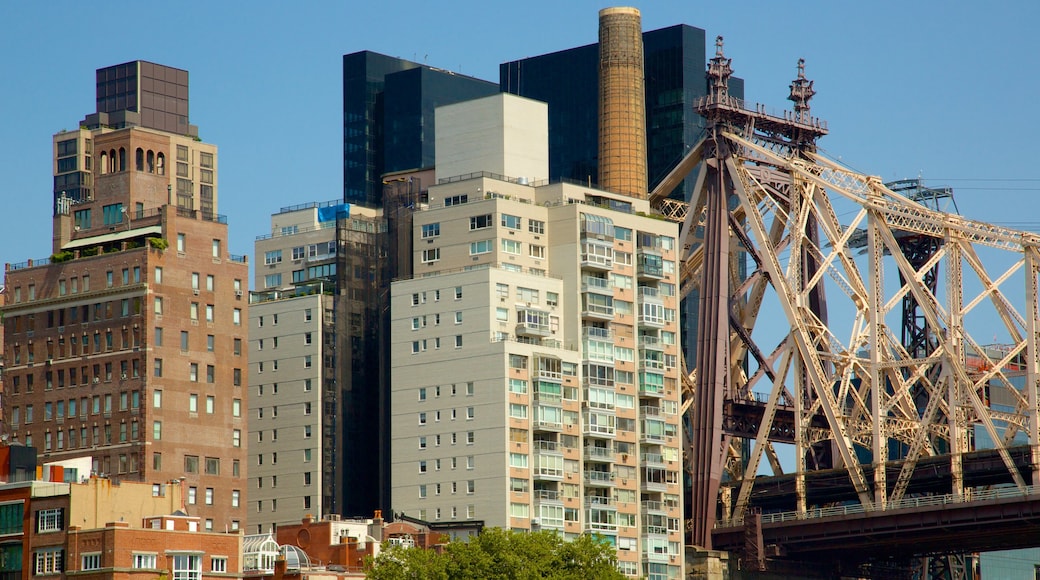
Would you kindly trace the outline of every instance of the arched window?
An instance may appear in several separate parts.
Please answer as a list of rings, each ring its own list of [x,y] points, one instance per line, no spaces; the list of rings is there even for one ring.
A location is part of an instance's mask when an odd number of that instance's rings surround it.
[[[127,162],[126,157],[126,153],[125,148],[121,147],[119,150],[119,171],[122,172],[126,171],[126,164]]]
[[[108,166],[109,159],[108,155],[104,150],[100,154],[99,162],[100,174],[107,174],[109,171],[109,164]]]
[[[147,150],[147,171],[150,173],[155,173],[155,163],[154,152],[151,150]]]
[[[160,175],[165,175],[165,155],[160,151],[157,155],[157,173]]]
[[[109,173],[115,173],[118,169],[118,161],[116,151],[113,149],[109,151]]]
[[[141,172],[139,171],[144,171],[144,152],[142,148],[137,148],[135,155],[135,170]]]

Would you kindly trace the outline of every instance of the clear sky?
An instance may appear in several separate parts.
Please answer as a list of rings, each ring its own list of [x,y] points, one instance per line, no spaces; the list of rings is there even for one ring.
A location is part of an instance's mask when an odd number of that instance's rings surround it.
[[[171,3],[40,2],[11,0],[0,3],[0,109],[4,119],[0,142],[0,263],[50,255],[51,136],[94,111],[94,69],[140,58],[190,71],[190,117],[205,141],[219,145],[219,212],[229,216],[232,253],[252,255],[254,237],[269,230],[269,215],[283,206],[342,197],[342,54],[368,49],[498,82],[498,63],[595,42],[598,8],[625,3],[599,0],[288,2],[186,1]],[[832,133],[819,143],[827,154],[886,180],[922,175],[931,185],[953,185],[961,212],[974,218],[1040,230],[1038,139],[1040,132],[1040,34],[1040,2],[834,1],[712,3],[684,0],[629,2],[642,10],[644,31],[682,23],[706,29],[709,41],[721,34],[737,75],[746,79],[747,100],[761,102],[775,110],[789,107],[786,98],[798,58],[806,58],[807,76],[815,81],[814,113],[828,121]]]

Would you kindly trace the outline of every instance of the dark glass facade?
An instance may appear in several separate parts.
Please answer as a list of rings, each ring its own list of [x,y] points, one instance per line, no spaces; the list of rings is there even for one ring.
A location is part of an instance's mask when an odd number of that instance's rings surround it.
[[[500,87],[503,91],[549,103],[550,163],[550,180],[563,178],[596,183],[598,171],[598,43],[506,63],[500,65]],[[706,94],[706,68],[705,31],[685,24],[643,33],[648,155],[648,177],[651,190],[703,135],[704,120],[692,110],[695,100]],[[691,176],[671,196],[686,199],[691,194],[695,179]],[[730,95],[743,98],[743,80],[734,77],[730,86]]]
[[[499,92],[496,84],[405,60],[367,51],[343,56],[344,132],[344,201],[370,207],[381,206],[382,188],[381,175],[390,172],[431,167],[434,161],[434,107],[490,95]]]

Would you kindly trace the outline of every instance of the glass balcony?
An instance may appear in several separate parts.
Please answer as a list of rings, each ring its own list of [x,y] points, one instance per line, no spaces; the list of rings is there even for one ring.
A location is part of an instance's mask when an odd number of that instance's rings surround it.
[[[610,271],[613,267],[613,250],[611,246],[596,243],[582,242],[581,268]]]
[[[612,341],[613,336],[611,330],[608,328],[603,328],[591,326],[582,326],[582,335],[584,339],[607,341]]]
[[[585,495],[584,504],[586,508],[593,508],[615,510],[617,509],[612,498],[603,496]]]
[[[664,455],[650,451],[639,454],[639,467],[657,467],[664,469],[667,465]]]
[[[650,279],[659,280],[664,278],[663,263],[663,258],[657,254],[641,251],[638,255],[638,262],[637,275],[639,279]]]
[[[582,292],[598,292],[608,294],[612,294],[613,290],[608,279],[585,275],[586,276],[582,276]]]
[[[653,350],[664,350],[665,345],[658,336],[649,334],[641,334],[638,338],[640,347],[646,350],[648,349]]]
[[[609,447],[599,447],[591,445],[584,447],[584,457],[587,461],[608,462],[613,462],[615,455],[613,449]]]
[[[615,487],[616,474],[612,472],[600,471],[593,471],[585,471],[584,478],[585,484],[589,486],[608,487]]]
[[[667,515],[669,507],[665,502],[648,500],[643,500],[641,504],[642,511],[647,512],[654,512]]]
[[[644,301],[650,301],[661,302],[662,296],[658,288],[650,286],[639,286],[638,291],[640,299]]]

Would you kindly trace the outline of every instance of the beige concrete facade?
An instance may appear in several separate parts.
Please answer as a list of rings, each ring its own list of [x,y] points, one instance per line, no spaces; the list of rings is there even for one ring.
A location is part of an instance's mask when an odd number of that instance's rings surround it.
[[[548,108],[545,103],[505,93],[436,108],[436,122],[438,129],[435,136],[437,157],[436,174],[438,179],[451,178],[475,172],[487,172],[502,176],[521,178],[531,183],[548,179],[549,174],[548,147]]]
[[[250,390],[249,429],[250,532],[265,533],[283,523],[298,522],[307,514],[325,514],[322,490],[325,484],[322,458],[324,425],[322,412],[323,358],[326,348],[322,322],[326,311],[331,311],[332,296],[324,293],[320,284],[312,287],[301,287],[298,291],[251,293],[249,345],[250,355],[249,386]]]
[[[483,176],[445,181],[430,189],[429,205],[414,216],[414,277],[392,285],[393,509],[434,522],[482,518],[488,525],[524,529],[557,529],[568,536],[593,531],[614,541],[624,573],[639,576],[648,562],[667,563],[670,577],[681,574],[681,458],[676,225],[637,214],[649,211],[645,201],[568,184],[534,186]]]

